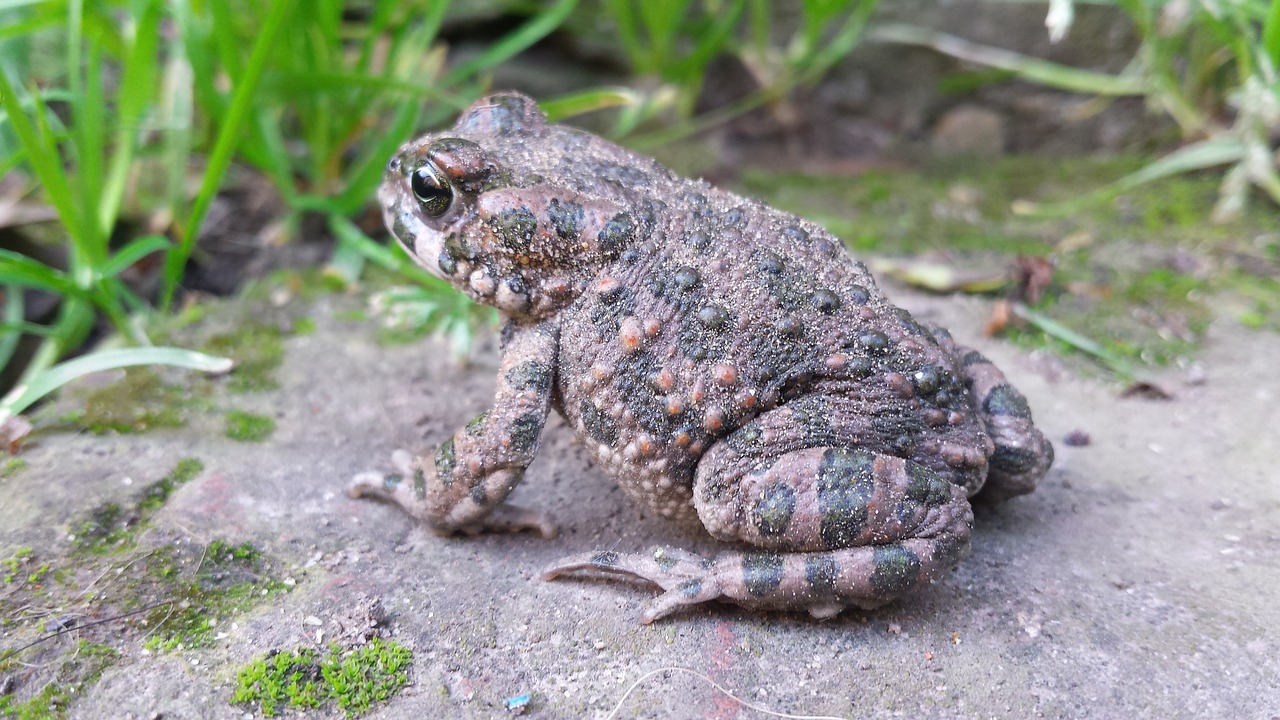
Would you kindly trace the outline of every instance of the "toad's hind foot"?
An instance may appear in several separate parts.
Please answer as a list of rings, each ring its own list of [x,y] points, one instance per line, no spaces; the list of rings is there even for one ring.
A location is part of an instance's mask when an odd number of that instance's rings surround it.
[[[570,572],[585,571],[637,577],[657,584],[666,592],[646,604],[639,619],[646,625],[685,606],[721,599],[750,608],[777,608],[806,609],[816,618],[830,618],[849,606],[871,609],[891,601],[952,567],[964,551],[964,544],[914,538],[888,544],[807,553],[725,552],[710,560],[673,548],[655,547],[650,552],[633,554],[607,551],[565,558],[542,571],[542,579],[549,580]]]

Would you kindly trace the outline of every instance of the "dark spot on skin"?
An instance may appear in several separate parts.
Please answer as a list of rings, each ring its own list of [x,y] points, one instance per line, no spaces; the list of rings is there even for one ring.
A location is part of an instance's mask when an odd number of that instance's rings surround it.
[[[858,305],[864,305],[869,301],[870,297],[869,292],[863,287],[859,285],[850,285],[846,290],[846,295],[851,303]]]
[[[888,336],[883,332],[876,330],[869,330],[862,333],[858,336],[859,343],[870,353],[874,355],[882,355],[886,353],[889,347],[890,342]]]
[[[396,473],[390,473],[383,476],[383,488],[388,492],[393,492],[403,481],[403,475]]]
[[[872,361],[868,358],[864,357],[856,357],[850,359],[846,367],[850,377],[859,378],[865,377],[871,373],[874,368]]]
[[[503,283],[510,292],[515,295],[522,295],[526,293],[527,289],[523,279],[517,275],[512,275],[504,280]]]
[[[568,240],[574,240],[578,238],[584,214],[584,210],[580,204],[570,201],[564,201],[554,198],[549,201],[547,209],[547,216],[553,229],[560,238]]]
[[[664,437],[669,435],[675,424],[681,420],[682,413],[669,413],[664,394],[654,391],[652,383],[654,376],[659,372],[660,366],[654,356],[646,352],[636,352],[619,358],[614,371],[614,384],[617,394],[631,414],[636,424],[656,437]]]
[[[490,411],[483,411],[466,424],[465,431],[470,435],[475,435],[479,433],[490,414]]]
[[[701,282],[701,276],[697,269],[690,267],[682,267],[676,271],[673,277],[673,281],[676,287],[682,292],[686,292],[696,287]]]
[[[536,361],[526,361],[511,368],[506,374],[505,379],[508,385],[517,390],[532,390],[538,393],[546,392],[550,388],[551,370],[546,364]]]
[[[929,505],[943,505],[951,500],[951,485],[934,471],[919,463],[910,460],[906,464],[906,471],[908,478],[908,483],[905,495],[907,499],[917,503]]]
[[[934,365],[925,365],[911,375],[913,384],[918,392],[923,395],[931,395],[938,391],[944,379],[944,370]]]
[[[841,304],[841,299],[836,293],[828,289],[820,289],[814,292],[813,299],[814,306],[820,313],[827,314],[831,314],[838,310]]]
[[[448,485],[452,482],[454,469],[456,462],[453,437],[451,437],[443,442],[437,449],[434,458],[434,462],[438,477],[444,485]]]
[[[1032,450],[1025,448],[997,445],[989,461],[991,469],[1011,475],[1019,475],[1034,469],[1041,460],[1040,456]]]
[[[798,244],[807,244],[810,239],[809,233],[802,228],[795,226],[789,226],[782,229],[781,234],[784,238],[791,242]]]
[[[768,537],[777,537],[786,532],[795,510],[796,502],[796,492],[788,483],[781,482],[764,491],[753,505],[750,512],[753,523],[762,535]]]
[[[732,208],[723,215],[723,221],[726,226],[733,227],[746,226],[747,217],[744,212],[739,208]]]
[[[589,562],[593,565],[607,567],[613,567],[617,565],[619,558],[619,554],[614,551],[601,551],[592,556]]]
[[[470,488],[469,497],[476,504],[482,506],[488,504],[488,498],[482,481],[478,481]]]
[[[723,327],[728,318],[728,314],[722,306],[714,304],[708,304],[699,309],[697,316],[699,322],[707,329],[718,329]]]
[[[637,234],[636,220],[629,214],[624,212],[616,215],[608,221],[598,234],[597,239],[600,252],[607,258],[615,257],[632,244]]]
[[[775,327],[782,336],[789,337],[797,337],[802,333],[803,329],[802,323],[794,317],[788,316],[779,319],[775,324]]]
[[[967,367],[980,364],[988,364],[990,361],[978,351],[974,350],[970,350],[963,355],[961,359],[962,366]]]
[[[782,578],[783,560],[782,556],[772,553],[744,553],[742,559],[742,576],[744,585],[750,594],[758,597],[765,596],[773,592],[780,586]]]
[[[828,256],[833,256],[837,254],[837,245],[833,243],[830,239],[819,237],[813,244],[814,249],[820,254]]]
[[[504,209],[489,218],[489,223],[494,233],[505,246],[516,249],[526,247],[533,241],[537,226],[537,219],[533,212],[525,207]]]
[[[615,291],[611,291],[608,296],[600,295],[600,302],[590,307],[590,317],[600,334],[601,339],[611,339],[617,336],[620,328],[621,318],[634,315],[636,306],[634,294],[631,290],[623,286],[619,285]]]
[[[805,579],[810,588],[819,593],[831,593],[835,589],[838,572],[836,560],[831,554],[814,554],[807,557],[805,561]]]
[[[904,546],[896,543],[888,545],[875,546],[873,550],[874,569],[870,578],[872,587],[877,594],[887,597],[900,595],[914,587],[918,579],[921,566],[920,561],[916,554]]]
[[[678,564],[678,560],[675,557],[664,552],[659,553],[655,552],[652,557],[654,561],[660,568],[668,570],[674,567]]]
[[[843,548],[852,546],[865,528],[868,518],[868,504],[874,494],[873,455],[868,451],[831,448],[824,452],[818,470],[817,487],[821,537],[825,546],[829,548]]]
[[[694,231],[684,235],[684,242],[698,252],[704,251],[710,245],[711,239],[707,233],[700,231]]]
[[[1031,411],[1025,397],[1018,391],[1008,384],[1001,384],[991,389],[983,402],[983,409],[987,414],[999,416],[1011,416],[1031,420]]]
[[[479,255],[478,249],[466,240],[463,236],[458,233],[452,233],[446,239],[443,245],[442,253],[446,253],[451,258],[455,260],[475,260]]]
[[[894,438],[891,445],[895,455],[899,457],[906,457],[911,455],[916,443],[915,438],[909,434],[903,434]]]
[[[457,271],[457,262],[447,250],[442,250],[437,260],[437,265],[441,272],[448,276],[454,275]]]
[[[696,598],[701,594],[703,585],[700,579],[695,578],[684,582],[679,586],[678,591],[681,595],[687,598]]]
[[[604,445],[612,447],[617,441],[617,427],[611,418],[596,408],[589,401],[584,399],[581,403],[580,408],[581,417],[586,431],[591,438]]]
[[[782,258],[774,252],[766,251],[760,254],[757,265],[759,269],[766,273],[773,275],[780,275],[784,269],[784,264]]]
[[[424,471],[420,468],[416,468],[413,475],[414,491],[416,499],[420,501],[424,500],[426,496],[426,483]]]
[[[739,454],[746,454],[755,448],[762,435],[762,432],[757,424],[752,423],[741,428],[726,438],[726,441],[730,448]]]
[[[512,448],[521,453],[526,453],[536,446],[543,426],[543,415],[537,412],[529,412],[519,417],[512,423],[510,437]]]

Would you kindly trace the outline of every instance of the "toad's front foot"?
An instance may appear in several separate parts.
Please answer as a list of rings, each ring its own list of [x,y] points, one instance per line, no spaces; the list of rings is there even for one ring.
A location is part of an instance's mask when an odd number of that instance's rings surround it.
[[[547,539],[553,539],[558,533],[558,527],[549,514],[539,511],[502,503],[490,507],[484,515],[459,521],[432,502],[429,486],[435,479],[435,473],[425,469],[410,453],[399,449],[392,456],[393,473],[365,472],[357,474],[347,485],[346,494],[352,498],[373,497],[394,502],[402,507],[408,514],[427,523],[434,532],[440,535],[532,531]]]
[[[543,570],[541,577],[546,581],[577,570],[641,578],[661,586],[666,592],[645,605],[640,618],[646,625],[683,607],[721,598],[749,608],[805,609],[816,618],[830,618],[849,606],[871,609],[892,601],[952,566],[963,548],[959,546],[941,546],[933,541],[914,538],[888,544],[841,549],[828,552],[723,552],[711,560],[681,550],[657,546],[647,553],[635,554],[607,551],[568,557]]]

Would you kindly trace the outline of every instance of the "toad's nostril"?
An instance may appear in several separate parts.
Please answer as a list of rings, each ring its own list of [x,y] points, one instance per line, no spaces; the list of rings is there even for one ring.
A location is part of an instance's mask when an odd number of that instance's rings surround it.
[[[398,171],[401,166],[401,158],[398,154],[391,157],[387,164],[387,171],[393,173]]]

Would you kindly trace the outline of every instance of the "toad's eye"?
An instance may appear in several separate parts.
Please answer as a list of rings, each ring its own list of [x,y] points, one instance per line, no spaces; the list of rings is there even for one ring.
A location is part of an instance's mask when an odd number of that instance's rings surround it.
[[[416,169],[412,174],[410,180],[410,185],[414,195],[427,215],[434,218],[440,217],[446,213],[451,205],[454,193],[450,184],[436,168],[432,163],[426,163]]]

